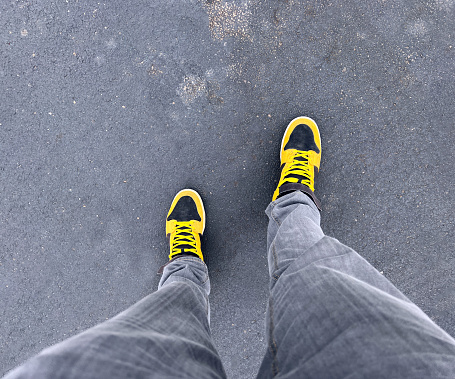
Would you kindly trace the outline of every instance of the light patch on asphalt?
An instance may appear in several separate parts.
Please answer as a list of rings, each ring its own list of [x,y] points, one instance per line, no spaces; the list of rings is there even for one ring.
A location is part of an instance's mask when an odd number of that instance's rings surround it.
[[[444,11],[449,12],[454,8],[455,4],[455,0],[436,0],[436,5],[438,9]]]
[[[110,40],[106,42],[107,47],[111,49],[115,49],[117,46],[117,44],[115,40],[114,39],[110,39]]]
[[[94,58],[95,63],[99,66],[103,65],[104,64],[106,60],[104,56],[103,55],[99,55]]]
[[[177,89],[177,93],[184,103],[187,104],[191,103],[198,98],[202,96],[206,93],[206,81],[205,79],[195,75],[190,75],[185,77],[183,82],[181,83]]]
[[[249,8],[249,4],[246,0],[240,5],[222,0],[208,0],[204,3],[209,17],[209,26],[213,38],[221,40],[227,37],[236,37],[242,39],[252,40],[252,33],[250,27],[251,11]]]
[[[410,34],[414,36],[424,36],[428,31],[427,23],[426,22],[422,20],[419,20],[414,23],[408,26],[407,29]]]

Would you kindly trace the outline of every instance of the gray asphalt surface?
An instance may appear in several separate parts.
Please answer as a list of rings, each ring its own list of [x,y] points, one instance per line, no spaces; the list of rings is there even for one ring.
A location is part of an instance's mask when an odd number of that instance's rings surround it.
[[[324,231],[357,250],[444,329],[455,336],[454,134],[455,62],[455,1],[386,0],[361,2],[352,0],[279,1],[169,0],[140,1],[6,0],[0,4],[0,138],[0,375],[40,350],[111,317],[157,288],[157,268],[166,261],[167,248],[163,221],[175,193],[186,186],[199,190],[205,202],[208,220],[204,243],[214,289],[211,296],[213,336],[230,378],[253,378],[265,349],[264,321],[268,286],[265,235],[267,221],[264,212],[278,179],[279,147],[285,126],[295,116],[306,115],[317,120],[322,135],[323,157],[317,191],[323,203],[322,223]]]

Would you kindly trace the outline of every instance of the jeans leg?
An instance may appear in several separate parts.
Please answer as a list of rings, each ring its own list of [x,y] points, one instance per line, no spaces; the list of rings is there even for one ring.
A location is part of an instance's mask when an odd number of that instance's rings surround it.
[[[441,378],[455,378],[455,340],[435,324],[381,274],[353,250],[334,239],[324,235],[321,229],[319,212],[309,197],[300,192],[294,192],[278,199],[265,210],[269,218],[268,237],[268,256],[270,276],[270,294],[267,318],[268,349],[257,378],[281,377],[286,378]]]
[[[165,267],[158,290],[115,317],[80,334],[44,350],[21,366],[9,373],[6,378],[158,378],[225,378],[225,373],[218,354],[212,342],[208,319],[209,309],[208,296],[210,292],[210,284],[206,265],[199,258],[183,257],[172,262]]]

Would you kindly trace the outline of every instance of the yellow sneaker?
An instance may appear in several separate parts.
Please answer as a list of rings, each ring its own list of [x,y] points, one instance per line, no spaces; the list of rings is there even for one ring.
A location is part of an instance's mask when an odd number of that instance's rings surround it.
[[[281,175],[280,180],[272,198],[272,202],[282,195],[294,191],[301,191],[307,194],[314,202],[320,210],[321,206],[314,193],[315,176],[319,171],[321,156],[321,141],[318,127],[315,121],[307,117],[298,117],[291,121],[284,134],[282,141],[280,154],[281,164]]]
[[[166,219],[166,234],[169,240],[170,248],[170,253],[169,258],[170,260],[181,254],[198,256],[201,260],[204,260],[201,248],[201,240],[200,238],[204,231],[205,227],[205,212],[202,200],[199,194],[195,191],[191,189],[184,189],[175,195]]]

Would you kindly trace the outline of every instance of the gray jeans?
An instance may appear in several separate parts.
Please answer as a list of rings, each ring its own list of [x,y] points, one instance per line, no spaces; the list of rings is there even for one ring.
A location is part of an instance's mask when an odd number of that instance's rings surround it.
[[[267,316],[267,351],[257,377],[304,378],[455,378],[455,340],[436,325],[382,275],[354,251],[336,240],[324,235],[320,227],[320,213],[309,198],[298,191],[284,196],[269,205],[266,212],[270,220],[267,239],[270,280],[270,294]],[[221,378],[226,376],[218,354],[211,340],[209,321],[209,301],[210,285],[207,268],[198,258],[182,257],[166,266],[157,291],[112,319],[43,351],[9,374],[7,378]]]

